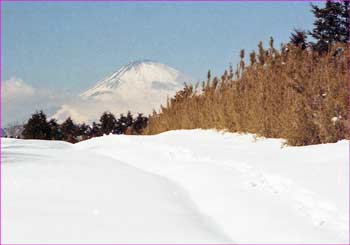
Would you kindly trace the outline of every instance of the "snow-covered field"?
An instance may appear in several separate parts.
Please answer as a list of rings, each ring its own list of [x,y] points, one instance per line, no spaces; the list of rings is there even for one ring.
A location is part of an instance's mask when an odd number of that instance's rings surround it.
[[[96,138],[73,145],[64,142],[2,139],[2,217],[2,243],[348,243],[349,225],[349,171],[348,167],[349,141],[342,141],[337,143],[303,147],[281,147],[281,140],[271,139],[254,140],[252,135],[241,135],[200,130],[173,131],[154,136],[134,136],[114,135]]]

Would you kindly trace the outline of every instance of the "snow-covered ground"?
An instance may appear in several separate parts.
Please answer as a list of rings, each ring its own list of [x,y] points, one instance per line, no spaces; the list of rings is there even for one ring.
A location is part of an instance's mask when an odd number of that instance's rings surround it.
[[[282,140],[270,139],[255,140],[253,136],[198,130],[168,132],[155,136],[134,136],[114,135],[96,138],[73,145],[63,142],[2,139],[2,243],[348,243],[349,225],[349,170],[348,166],[349,142],[345,140],[337,143],[303,147],[282,147]]]

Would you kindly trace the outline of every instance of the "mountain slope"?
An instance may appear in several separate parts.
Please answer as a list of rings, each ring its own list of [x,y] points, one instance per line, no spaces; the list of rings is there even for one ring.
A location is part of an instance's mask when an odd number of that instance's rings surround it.
[[[133,89],[143,89],[172,91],[177,88],[182,87],[185,82],[189,82],[190,78],[177,70],[166,65],[156,62],[148,60],[132,62],[122,67],[116,72],[100,81],[93,87],[83,92],[80,96],[84,98],[96,98],[104,94],[112,93],[117,91],[128,92]]]
[[[53,116],[61,121],[70,116],[77,121],[88,121],[96,120],[103,112],[107,110],[117,114],[126,112],[129,110],[135,113],[139,112],[144,113],[151,113],[153,109],[158,109],[160,105],[165,103],[168,96],[171,96],[185,84],[193,81],[190,77],[175,69],[161,63],[148,60],[143,60],[129,63],[110,75],[99,81],[96,85],[80,94],[76,101],[62,106],[58,112]]]

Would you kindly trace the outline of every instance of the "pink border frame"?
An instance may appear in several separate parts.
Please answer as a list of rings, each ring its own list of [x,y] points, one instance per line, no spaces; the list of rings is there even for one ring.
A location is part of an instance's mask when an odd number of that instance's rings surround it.
[[[0,2],[326,2],[326,0],[0,0]],[[335,0],[338,1],[350,1],[348,0]]]
[[[0,0],[0,66],[0,129],[2,129],[2,66],[3,62],[2,57],[2,2],[324,2],[327,0]],[[2,243],[2,225],[1,220],[2,208],[1,195],[0,197],[0,245],[32,245],[34,244],[8,244]],[[2,151],[1,153],[2,145],[2,130],[0,133],[0,196],[2,183],[1,179],[2,173]],[[348,61],[348,81],[347,86],[349,102],[350,100],[350,51],[347,55]],[[348,168],[349,174],[349,184],[348,182],[349,190],[348,196],[350,200],[350,139],[349,142],[348,152],[349,162]],[[348,212],[349,210],[349,226],[348,243],[344,244],[350,245],[350,202]],[[348,131],[350,135],[350,104],[348,107]],[[69,243],[65,244],[55,243],[40,243],[40,245],[70,245]],[[273,244],[276,245],[300,245],[302,244],[287,243],[285,244]],[[237,244],[240,245],[271,245],[269,244],[257,244]],[[77,243],[71,245],[97,245],[92,243],[86,244],[81,244]],[[110,243],[105,244],[99,243],[98,245],[118,245]],[[164,243],[158,245],[180,245],[178,244],[168,244]],[[212,244],[190,244],[193,245],[214,245]],[[129,245],[147,245],[145,244],[126,244]],[[318,244],[311,244],[308,243],[304,245],[320,245]],[[334,244],[321,244],[324,245],[336,245]],[[342,1],[350,1],[350,0],[339,0]],[[350,43],[347,45],[350,46]]]

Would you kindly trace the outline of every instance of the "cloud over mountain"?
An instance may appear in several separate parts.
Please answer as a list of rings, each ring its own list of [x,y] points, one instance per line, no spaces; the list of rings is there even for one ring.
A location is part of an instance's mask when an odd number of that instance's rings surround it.
[[[1,86],[2,108],[2,125],[5,126],[10,123],[21,123],[27,120],[32,113],[37,110],[44,110],[48,113],[53,113],[67,98],[69,96],[63,93],[59,93],[45,89],[41,89],[35,88],[30,85],[26,83],[20,78],[13,77],[8,80],[2,82]]]

